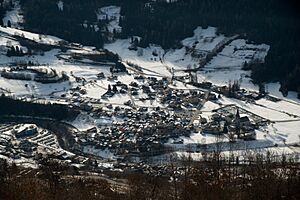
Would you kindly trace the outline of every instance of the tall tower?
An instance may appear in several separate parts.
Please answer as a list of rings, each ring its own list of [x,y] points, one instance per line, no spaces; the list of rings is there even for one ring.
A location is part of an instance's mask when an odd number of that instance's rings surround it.
[[[198,82],[197,77],[197,73],[195,72],[191,72],[190,70],[189,74],[190,82],[193,83],[197,83]]]

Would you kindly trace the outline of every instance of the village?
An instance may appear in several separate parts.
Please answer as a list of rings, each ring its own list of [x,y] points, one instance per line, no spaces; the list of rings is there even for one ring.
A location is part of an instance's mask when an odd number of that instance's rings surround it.
[[[69,160],[69,163],[81,168],[94,166],[96,163],[110,163],[108,168],[121,165],[126,170],[129,164],[131,168],[142,164],[158,165],[149,160],[155,157],[179,151],[194,153],[208,153],[205,151],[214,151],[203,147],[207,145],[199,143],[192,148],[184,143],[184,138],[189,138],[192,134],[209,135],[217,138],[219,137],[226,138],[229,143],[234,143],[238,141],[247,141],[256,140],[256,131],[270,123],[270,121],[235,105],[229,105],[223,106],[219,99],[226,97],[235,98],[252,102],[265,96],[265,93],[248,92],[239,88],[237,80],[233,85],[223,87],[215,86],[210,83],[194,83],[191,73],[184,77],[163,78],[147,77],[137,74],[131,75],[126,72],[120,72],[124,75],[133,77],[131,82],[127,83],[118,80],[119,73],[115,73],[112,68],[111,75],[105,76],[102,72],[96,76],[98,80],[108,79],[109,83],[105,92],[98,98],[85,97],[88,92],[84,87],[90,83],[75,76],[76,81],[81,84],[75,87],[50,97],[48,101],[62,102],[80,110],[81,113],[73,123],[73,130],[70,134],[74,143],[68,151],[64,150],[60,145],[60,134],[38,127],[34,124],[22,124],[18,123],[8,124],[3,124],[1,130],[1,154],[15,159],[26,158],[31,165],[43,154],[50,155],[61,160]],[[209,115],[200,111],[206,104],[212,103],[219,106],[215,109],[212,109]],[[123,95],[117,104],[110,100],[119,95]],[[75,128],[80,124],[90,124],[90,126],[83,129]],[[39,102],[39,97],[31,97],[26,101]],[[21,71],[26,69],[17,69]],[[94,160],[93,162],[87,160]]]
[[[0,27],[0,33],[3,37],[1,48],[0,96],[18,102],[27,102],[31,106],[40,105],[39,111],[43,114],[50,110],[43,111],[43,106],[60,105],[68,109],[60,111],[58,106],[58,116],[63,115],[65,110],[70,110],[80,114],[71,119],[54,119],[46,115],[39,116],[30,111],[28,116],[22,114],[1,116],[0,153],[2,157],[24,166],[37,167],[42,157],[53,157],[72,166],[89,171],[98,170],[155,172],[157,168],[160,173],[167,172],[171,158],[177,162],[190,155],[194,160],[201,159],[208,154],[219,153],[228,158],[229,151],[241,160],[245,159],[245,153],[252,151],[273,151],[278,154],[286,154],[299,158],[299,133],[294,130],[294,126],[298,126],[300,121],[300,104],[291,100],[276,96],[263,84],[257,86],[252,83],[248,71],[243,70],[251,65],[263,63],[270,46],[263,44],[252,44],[238,35],[228,36],[220,35],[214,27],[197,27],[194,31],[194,35],[181,41],[182,49],[164,50],[160,46],[153,44],[146,48],[139,47],[140,37],[135,36],[125,39],[115,39],[112,33],[121,31],[121,27],[117,26],[121,9],[113,6],[100,9],[98,19],[109,17],[107,30],[100,30],[110,35],[110,40],[102,49],[69,42],[52,36],[36,34],[9,27]],[[22,50],[22,55],[11,55],[12,48]]]

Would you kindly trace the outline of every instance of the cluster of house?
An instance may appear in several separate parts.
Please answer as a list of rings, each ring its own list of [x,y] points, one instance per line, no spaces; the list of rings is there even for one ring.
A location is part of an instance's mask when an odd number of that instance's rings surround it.
[[[33,158],[35,155],[37,148],[37,144],[32,143],[27,140],[23,140],[23,138],[29,137],[35,135],[37,132],[37,127],[33,125],[27,126],[16,126],[12,124],[1,124],[0,129],[0,153],[1,155],[6,156],[13,159],[18,159],[22,157],[29,158]]]
[[[3,69],[1,72],[1,76],[8,79],[25,80],[33,80],[37,82],[46,83],[54,83],[62,81],[66,81],[70,79],[66,73],[57,74],[56,70],[52,69],[49,70],[45,68],[29,68],[26,66],[23,67],[18,67],[7,69]]]
[[[247,115],[240,116],[240,112],[238,106],[236,109],[236,113],[222,112],[222,108],[214,114],[213,113],[211,121],[204,125],[202,131],[205,133],[217,135],[225,134],[229,136],[229,140],[232,142],[236,141],[236,139],[253,140],[257,139],[256,138],[256,134],[255,130],[258,129],[258,123]]]
[[[201,116],[200,108],[208,101],[212,101],[218,103],[218,99],[223,95],[241,99],[246,101],[251,100],[255,100],[259,97],[257,93],[250,93],[240,89],[238,81],[223,87],[215,86],[208,82],[193,84],[197,88],[189,89],[177,89],[176,85],[170,84],[175,81],[165,78],[145,77],[140,75],[136,75],[131,83],[124,83],[120,81],[114,76],[108,77],[112,83],[101,98],[107,100],[116,94],[127,94],[135,97],[124,103],[127,106],[115,106],[104,104],[110,110],[95,109],[92,102],[81,104],[82,109],[92,114],[95,118],[100,117],[114,118],[113,123],[103,126],[103,124],[97,126],[84,132],[84,134],[77,135],[79,147],[82,148],[88,145],[103,150],[108,149],[116,155],[136,155],[140,156],[161,154],[167,151],[165,145],[170,139],[182,143],[181,136],[188,136],[193,132],[198,132],[218,135],[222,134],[227,135],[232,143],[238,139],[251,140],[256,139],[256,130],[260,124],[253,115],[242,112],[237,108],[232,112],[224,112],[221,109],[213,114],[209,119]],[[156,100],[162,106],[158,107],[148,107],[136,106],[134,101],[143,101],[145,100]],[[98,74],[98,79],[106,78],[103,73]],[[100,99],[97,105],[101,104]],[[194,121],[199,121],[199,123],[194,123]]]
[[[113,84],[109,86],[107,91],[102,97],[102,99],[107,99],[118,93],[130,94],[134,96],[138,95],[142,93],[147,95],[140,95],[139,101],[155,99],[164,107],[147,107],[135,106],[131,100],[123,104],[129,107],[106,105],[106,110],[100,109],[92,111],[92,105],[90,105],[91,111],[94,117],[101,117],[114,118],[113,122],[104,126],[102,124],[86,131],[82,134],[77,135],[80,148],[87,146],[93,146],[98,149],[108,149],[116,155],[150,155],[163,154],[166,150],[164,144],[171,139],[177,141],[183,136],[188,136],[193,132],[199,132],[217,135],[222,134],[227,134],[232,142],[237,139],[252,140],[256,138],[255,130],[259,127],[251,118],[245,115],[240,116],[238,108],[235,113],[219,112],[215,112],[209,120],[201,117],[199,112],[198,116],[193,116],[195,111],[201,108],[207,101],[217,101],[219,97],[215,93],[211,92],[213,86],[207,83],[203,85],[204,89],[184,90],[170,88],[170,80],[165,78],[159,79],[152,77],[135,76],[135,81],[128,84],[117,81]],[[199,124],[194,124],[195,117],[199,118]],[[233,90],[237,91],[240,89],[236,88]]]
[[[56,136],[50,133],[44,129],[40,130],[36,125],[32,124],[0,124],[0,154],[8,157],[9,158],[17,159],[24,158],[35,158],[39,155],[37,149],[40,145],[50,149],[55,150],[59,149],[58,140],[57,142]]]
[[[164,91],[164,94],[160,96],[162,98],[160,98],[162,103],[168,105],[168,108],[170,108],[177,111],[185,109],[189,110],[196,109],[200,109],[207,100],[213,100],[211,101],[217,100],[217,96],[216,95],[212,93],[206,94],[206,93],[199,90],[188,91],[180,90],[169,89]]]
[[[260,87],[259,92],[253,91],[249,91],[245,89],[240,88],[240,84],[239,81],[234,81],[233,84],[229,83],[228,86],[215,86],[211,87],[211,90],[215,92],[226,96],[230,98],[233,98],[238,99],[244,101],[253,102],[262,98],[266,96],[267,92],[265,89]]]
[[[113,111],[113,116],[120,120],[117,120],[108,126],[103,126],[95,127],[86,131],[85,134],[78,135],[80,145],[83,146],[92,145],[99,149],[109,149],[119,155],[134,154],[136,153],[140,155],[149,153],[153,154],[157,153],[158,154],[163,153],[164,149],[163,144],[167,142],[171,138],[175,139],[184,136],[189,136],[194,126],[190,124],[190,120],[181,118],[176,115],[164,110],[148,110],[148,108],[142,107],[137,110],[116,107]],[[102,116],[107,115],[102,113],[100,115]],[[105,110],[101,112],[107,113]]]
[[[139,91],[145,94],[147,94],[147,99],[150,100],[154,100],[156,95],[161,91],[165,90],[167,87],[166,80],[164,77],[162,80],[158,80],[158,79],[154,77],[150,77],[146,78],[142,76],[136,76],[135,79],[137,81],[134,81],[128,84],[128,85],[119,81],[118,81],[114,84],[108,86],[108,89],[106,93],[102,95],[101,99],[106,99],[118,93],[122,94],[126,94],[129,93],[134,96],[135,96],[139,95]],[[140,100],[142,101],[147,100],[141,98]],[[131,105],[132,101],[131,103],[127,103],[125,104]]]
[[[73,98],[73,103],[92,116],[96,119],[106,118],[110,119],[110,123],[105,124],[95,123],[95,127],[87,130],[74,133],[76,140],[74,147],[74,151],[78,150],[82,156],[84,153],[84,147],[91,146],[98,150],[107,150],[121,158],[139,158],[143,157],[147,158],[169,152],[168,146],[164,144],[171,140],[182,144],[182,137],[189,137],[192,132],[199,132],[217,135],[224,134],[232,141],[239,139],[252,140],[256,138],[255,130],[258,128],[259,124],[256,116],[248,114],[236,107],[230,108],[230,112],[224,108],[218,110],[208,119],[201,117],[199,110],[207,101],[217,101],[219,97],[213,93],[214,89],[211,84],[204,83],[200,89],[188,90],[172,88],[170,85],[170,80],[165,78],[159,79],[151,77],[136,76],[134,81],[128,84],[116,80],[112,77],[113,82],[108,88],[102,99],[107,99],[118,93],[131,95],[140,101],[147,100],[157,100],[163,106],[157,107],[135,106],[132,97],[130,102],[125,102],[126,106],[113,106],[110,104],[103,104],[103,107],[95,107],[95,105],[101,105],[101,99],[80,98],[86,92],[80,87],[72,89],[72,93],[78,93],[78,103]],[[54,135],[47,132],[41,133],[36,126],[28,126],[23,129],[17,129],[10,133],[0,130],[0,154],[10,157],[20,157],[32,158],[37,156],[37,150],[42,145],[55,149],[59,149],[57,139]],[[63,152],[53,151],[54,157],[64,160],[71,160],[71,163],[80,164],[88,162],[84,157],[76,156],[71,157]],[[150,173],[152,169],[145,165],[145,167],[138,167],[138,165],[128,166],[128,162],[123,168],[131,172],[141,169]],[[237,96],[241,90],[232,86],[231,91],[226,92],[234,92]],[[12,140],[19,140],[18,145],[13,145]],[[104,74],[98,74],[99,79],[105,78]],[[194,123],[195,119],[200,119],[198,124]],[[90,166],[95,165],[95,163],[90,164],[86,164]],[[219,87],[218,90],[223,89]]]

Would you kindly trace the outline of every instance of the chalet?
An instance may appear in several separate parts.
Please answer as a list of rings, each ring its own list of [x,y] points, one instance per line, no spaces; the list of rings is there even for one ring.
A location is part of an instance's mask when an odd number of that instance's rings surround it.
[[[104,73],[102,72],[98,74],[97,73],[97,78],[100,79],[104,79],[105,77]]]
[[[210,124],[206,125],[203,129],[203,133],[210,134],[216,134],[214,135],[218,134],[221,134],[223,131],[219,125],[213,124]]]
[[[249,126],[253,126],[248,116],[242,116],[244,117],[236,118],[234,119],[233,122],[234,125],[237,125],[238,122],[240,127]]]
[[[140,86],[135,82],[131,82],[129,85],[132,87],[134,87],[138,88]]]
[[[143,80],[144,78],[144,77],[140,75],[141,76],[135,76],[134,79],[139,80]]]
[[[91,128],[87,130],[86,131],[90,133],[97,133],[97,129],[98,128],[95,127]]]
[[[84,103],[80,105],[80,108],[86,111],[90,111],[94,108],[93,107],[91,103]]]
[[[19,145],[19,148],[26,152],[34,152],[32,151],[36,150],[37,146],[37,144],[32,143],[26,140],[22,140]]]
[[[28,137],[33,136],[38,133],[37,127],[35,126],[29,126],[31,127],[27,127],[19,132],[18,132],[15,134],[17,139]]]

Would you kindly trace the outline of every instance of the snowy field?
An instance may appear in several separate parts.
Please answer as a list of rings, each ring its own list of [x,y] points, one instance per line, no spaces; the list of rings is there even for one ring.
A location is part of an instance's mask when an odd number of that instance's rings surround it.
[[[33,33],[27,31],[19,30],[20,29],[6,27],[6,28],[0,26],[0,30],[1,36],[3,33],[3,36],[15,36],[13,35],[21,36],[27,39],[32,40],[39,43],[44,44],[56,45],[62,40],[56,37],[52,36],[39,34]]]
[[[198,73],[199,80],[210,81],[218,85],[228,85],[229,81],[239,80],[241,83],[241,87],[250,90],[256,90],[259,88],[254,85],[249,77],[250,75],[250,71],[246,71],[242,70],[242,68],[245,62],[249,63],[253,60],[256,59],[263,61],[269,49],[269,46],[264,44],[260,45],[247,44],[244,39],[237,39],[232,42],[228,45],[215,57],[205,66],[203,70]]]

